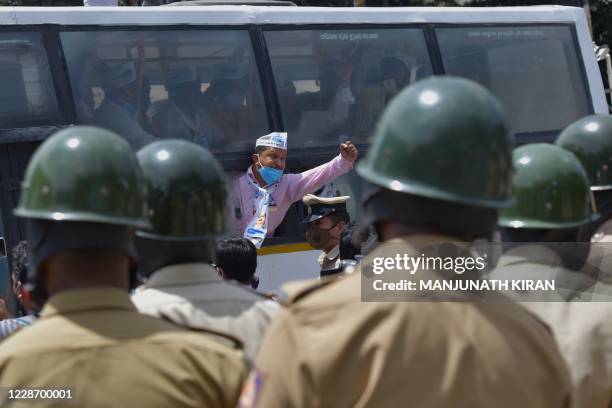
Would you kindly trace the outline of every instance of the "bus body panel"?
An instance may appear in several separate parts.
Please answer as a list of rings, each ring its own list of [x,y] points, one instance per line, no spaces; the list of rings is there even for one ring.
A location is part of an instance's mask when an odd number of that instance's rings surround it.
[[[295,72],[291,63],[305,62],[298,76],[289,79],[299,95],[321,91],[315,62],[326,45],[321,39],[327,34],[376,32],[384,34],[391,30],[421,32],[423,53],[428,59],[427,76],[447,72],[440,46],[430,38],[439,37],[439,30],[465,27],[510,29],[524,27],[569,27],[575,42],[559,49],[559,53],[575,52],[577,57],[573,68],[581,78],[569,76],[575,83],[556,84],[557,88],[576,86],[586,95],[588,113],[609,113],[585,13],[579,8],[556,6],[482,8],[323,8],[309,7],[195,6],[191,7],[110,8],[80,7],[50,8],[0,7],[0,66],[2,61],[3,38],[9,38],[10,33],[23,33],[16,39],[24,43],[27,50],[36,50],[41,71],[47,70],[52,82],[25,69],[21,72],[5,64],[4,70],[16,79],[22,78],[25,88],[40,105],[52,87],[57,94],[55,104],[38,123],[3,126],[0,107],[0,143],[14,148],[1,151],[5,160],[25,142],[42,140],[54,130],[80,120],[76,98],[77,78],[87,65],[75,65],[79,58],[75,46],[92,47],[99,41],[112,47],[113,33],[120,39],[141,31],[160,43],[133,45],[140,56],[140,83],[145,70],[149,76],[154,108],[165,108],[169,64],[184,64],[181,55],[163,56],[162,43],[172,44],[183,33],[193,39],[192,49],[194,44],[201,49],[209,47],[209,37],[215,35],[223,40],[225,32],[241,32],[242,52],[256,68],[251,73],[259,85],[255,94],[261,101],[260,124],[274,130],[286,130],[285,100],[279,83],[282,72]],[[276,291],[284,281],[318,277],[317,252],[305,247],[300,215],[303,208],[298,203],[288,216],[288,238],[272,239],[260,252],[258,274],[261,278],[260,291]],[[289,166],[292,171],[301,171],[327,160],[337,151],[337,145],[347,135],[335,134],[322,145],[309,141],[289,155]],[[325,191],[353,195],[349,207],[353,219],[359,219],[359,179],[352,173],[326,187]],[[250,152],[244,143],[236,151],[221,152],[217,156],[227,170],[239,171],[248,165]],[[22,236],[23,226],[9,215],[11,209],[3,208],[9,244],[14,245]],[[196,54],[190,58],[198,63],[199,76],[212,75],[222,60],[209,60]],[[127,57],[120,57],[116,50],[110,50],[108,60],[134,59],[133,50],[125,50]],[[91,96],[97,100],[107,97],[100,89],[99,78],[88,85],[97,93]],[[17,192],[4,190],[1,203],[16,202]],[[1,174],[2,182],[14,182],[23,172],[22,168],[17,174]],[[500,58],[500,53],[484,54],[481,62],[489,63]],[[27,152],[20,152],[20,161],[32,153],[37,143],[27,143]],[[0,282],[7,282],[5,262],[0,269]],[[534,131],[531,137],[527,128],[525,142],[538,140]],[[319,41],[304,45],[300,52],[300,41],[305,38]],[[211,86],[213,80],[201,85],[203,93]],[[7,47],[21,47],[8,39]],[[280,38],[278,47],[273,48],[274,38]],[[48,68],[41,60],[49,58]],[[68,101],[71,106],[63,106],[61,101]],[[551,135],[545,135],[545,141],[551,141]],[[253,141],[258,135],[248,135]],[[572,55],[566,62],[573,63]],[[226,51],[225,58],[232,58]]]

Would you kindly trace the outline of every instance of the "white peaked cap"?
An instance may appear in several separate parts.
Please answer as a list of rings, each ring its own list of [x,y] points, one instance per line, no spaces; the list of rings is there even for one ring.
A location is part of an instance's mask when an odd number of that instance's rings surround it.
[[[257,139],[255,147],[259,147],[261,146],[277,148],[287,150],[287,132],[273,132]]]

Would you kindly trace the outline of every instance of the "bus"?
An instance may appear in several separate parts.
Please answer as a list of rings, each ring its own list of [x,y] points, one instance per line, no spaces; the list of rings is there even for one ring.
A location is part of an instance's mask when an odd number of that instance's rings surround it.
[[[565,126],[585,115],[609,112],[585,14],[581,8],[556,6],[481,8],[332,8],[245,6],[194,6],[190,7],[95,8],[0,8],[0,273],[0,295],[9,292],[8,250],[24,237],[24,224],[12,215],[27,162],[39,143],[59,129],[76,124],[94,124],[120,133],[136,149],[153,140],[169,137],[186,139],[210,148],[232,178],[247,170],[256,138],[272,131],[285,131],[289,134],[287,172],[299,172],[328,161],[338,153],[339,143],[351,139],[364,157],[377,119],[391,98],[404,87],[431,75],[450,75],[468,78],[485,86],[499,98],[508,115],[516,143],[551,142]],[[293,205],[283,223],[259,251],[258,273],[261,291],[275,291],[286,281],[319,277],[318,253],[305,243],[304,208],[300,202]],[[352,219],[359,220],[360,179],[352,172],[325,186],[320,195],[351,195],[348,207]]]

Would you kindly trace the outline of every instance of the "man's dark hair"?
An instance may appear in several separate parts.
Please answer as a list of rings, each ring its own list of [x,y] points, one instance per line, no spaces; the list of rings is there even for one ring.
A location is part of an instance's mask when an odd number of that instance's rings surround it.
[[[12,248],[11,252],[12,262],[12,271],[20,282],[23,284],[27,283],[28,271],[28,259],[27,255],[28,245],[27,241],[24,240],[19,242],[16,246]]]
[[[256,289],[256,280],[258,283],[258,278],[254,276],[257,266],[257,254],[255,245],[246,238],[233,238],[225,240],[219,241],[216,247],[216,266],[223,270],[227,278],[237,281],[244,284],[250,284]]]
[[[267,150],[271,148],[272,147],[266,146],[257,146],[255,149],[254,153],[258,155]]]

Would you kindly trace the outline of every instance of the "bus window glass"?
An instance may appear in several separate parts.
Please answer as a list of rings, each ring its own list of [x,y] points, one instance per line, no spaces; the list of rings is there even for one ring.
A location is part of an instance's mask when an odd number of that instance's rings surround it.
[[[3,127],[34,122],[44,123],[59,116],[56,95],[41,34],[30,32],[17,32],[15,33],[0,33],[0,88],[4,102],[0,104],[0,122]]]
[[[347,137],[356,142],[366,142],[369,137],[380,114],[390,99],[403,87],[433,73],[423,33],[420,29],[344,29],[340,30],[307,30],[269,31],[264,34],[270,56],[282,113],[283,126],[289,133],[288,146],[300,147],[336,145]]]
[[[180,138],[195,142],[216,152],[231,152],[251,150],[256,138],[269,132],[264,100],[248,32],[244,30],[150,30],[144,31],[109,31],[63,32],[61,37],[80,123],[97,125],[113,130],[129,140],[136,149],[156,139]]]
[[[492,91],[499,99],[508,115],[514,133],[538,132],[556,132],[589,113],[588,97],[572,33],[569,26],[561,26],[481,27],[474,26],[458,28],[441,28],[436,30],[445,69],[447,74],[460,76],[475,80]]]

